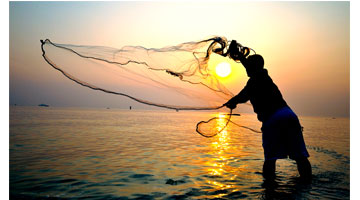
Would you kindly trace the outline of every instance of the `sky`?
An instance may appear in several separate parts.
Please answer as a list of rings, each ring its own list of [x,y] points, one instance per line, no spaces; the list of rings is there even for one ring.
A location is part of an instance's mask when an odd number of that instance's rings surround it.
[[[130,104],[147,109],[148,107],[138,105],[128,99],[90,90],[74,83],[49,66],[41,56],[40,39],[48,38],[58,43],[108,46],[118,48],[128,45],[138,45],[150,48],[158,48],[190,41],[201,40],[216,35],[235,40],[256,50],[265,60],[265,67],[292,109],[299,115],[349,117],[350,111],[350,2],[215,2],[150,2],[9,2],[9,104],[32,106],[44,103],[54,106],[85,107],[106,107],[127,108]]]

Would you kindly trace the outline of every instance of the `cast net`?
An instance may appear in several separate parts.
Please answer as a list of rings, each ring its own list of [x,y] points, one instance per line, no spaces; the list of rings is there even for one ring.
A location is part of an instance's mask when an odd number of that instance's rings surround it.
[[[212,110],[225,109],[223,104],[233,97],[246,83],[246,79],[240,67],[233,67],[236,63],[232,60],[224,56],[228,48],[228,40],[223,37],[213,37],[205,40],[183,43],[178,45],[159,48],[147,48],[140,46],[126,46],[120,49],[102,46],[92,46],[54,43],[48,39],[41,41],[41,47],[45,61],[69,79],[85,87],[103,92],[127,97],[142,104],[176,110]],[[223,130],[223,128],[211,128],[218,118],[213,118],[207,121],[198,122],[196,130],[203,136],[210,137],[215,135]],[[220,77],[216,72],[216,66],[221,62],[230,63],[233,69],[230,78]],[[225,118],[228,123],[224,123],[224,128],[229,124],[232,111]]]

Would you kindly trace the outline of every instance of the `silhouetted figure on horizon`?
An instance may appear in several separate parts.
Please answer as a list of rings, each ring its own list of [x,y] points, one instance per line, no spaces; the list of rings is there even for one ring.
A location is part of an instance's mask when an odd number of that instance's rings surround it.
[[[246,57],[249,52],[244,52],[243,49],[239,51],[238,44],[233,40],[230,45],[229,52],[231,58],[242,63],[246,70],[249,79],[246,85],[240,92],[240,93],[228,101],[224,105],[233,110],[238,103],[246,103],[249,99],[253,106],[254,112],[257,114],[258,120],[262,122],[262,141],[265,159],[263,167],[263,175],[265,179],[275,179],[276,159],[283,159],[288,157],[296,161],[299,173],[301,177],[307,180],[311,180],[312,172],[311,165],[307,158],[309,157],[302,134],[302,128],[297,116],[286,103],[279,90],[270,77],[266,69],[264,69],[264,60],[261,55],[256,54]]]

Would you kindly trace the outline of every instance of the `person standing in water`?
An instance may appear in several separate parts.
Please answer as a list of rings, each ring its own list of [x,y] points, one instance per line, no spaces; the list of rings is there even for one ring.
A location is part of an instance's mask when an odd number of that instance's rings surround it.
[[[308,159],[309,155],[307,151],[303,137],[301,125],[297,116],[288,105],[283,98],[281,93],[268,74],[267,70],[264,67],[264,60],[262,56],[257,54],[246,57],[248,53],[244,52],[243,49],[239,51],[238,44],[234,39],[230,45],[228,50],[230,57],[236,61],[240,60],[246,70],[249,79],[245,87],[239,93],[223,105],[233,110],[240,103],[244,103],[250,100],[254,110],[257,115],[258,120],[262,122],[262,144],[264,151],[264,155],[265,159],[263,167],[263,177],[266,179],[275,179],[276,159],[290,158],[296,161],[300,177],[311,181],[312,172],[311,165]]]

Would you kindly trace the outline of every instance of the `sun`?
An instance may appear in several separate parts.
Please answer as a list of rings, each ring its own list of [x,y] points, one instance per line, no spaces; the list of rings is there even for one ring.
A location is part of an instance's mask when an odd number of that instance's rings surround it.
[[[227,77],[231,72],[231,67],[229,63],[227,62],[222,62],[218,64],[215,69],[217,75],[224,78],[225,77]]]

